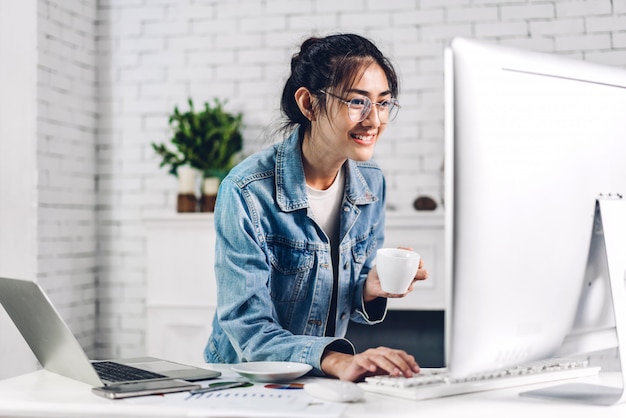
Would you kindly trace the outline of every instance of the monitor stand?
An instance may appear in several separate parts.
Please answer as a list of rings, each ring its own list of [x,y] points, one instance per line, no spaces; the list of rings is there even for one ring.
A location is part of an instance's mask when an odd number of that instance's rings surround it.
[[[600,245],[604,247],[604,251],[600,251],[601,256],[605,258],[606,272],[609,280],[615,323],[621,380],[621,387],[615,387],[583,383],[576,383],[564,384],[520,393],[520,396],[550,399],[556,399],[589,404],[609,406],[623,402],[626,398],[626,391],[624,387],[626,367],[626,289],[625,285],[626,273],[626,201],[620,196],[615,197],[603,197],[596,200],[594,227],[592,241],[596,239],[600,240]]]

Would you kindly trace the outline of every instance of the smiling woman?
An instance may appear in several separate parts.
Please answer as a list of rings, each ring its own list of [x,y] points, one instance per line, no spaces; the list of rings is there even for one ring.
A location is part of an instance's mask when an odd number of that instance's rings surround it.
[[[354,33],[306,39],[291,61],[291,72],[282,94],[281,109],[286,119],[283,127],[287,139],[248,158],[233,169],[221,184],[215,211],[216,245],[215,269],[218,291],[218,305],[211,335],[205,350],[205,361],[213,363],[229,363],[265,361],[297,362],[312,365],[313,373],[330,375],[346,380],[357,380],[368,374],[402,374],[410,376],[420,370],[415,359],[404,351],[383,347],[356,353],[351,342],[344,338],[350,321],[366,324],[380,323],[386,315],[388,297],[404,297],[412,288],[400,295],[382,292],[374,263],[376,251],[384,242],[385,180],[379,167],[371,159],[377,142],[399,108],[397,76],[393,67],[372,42]],[[427,273],[421,263],[414,280],[426,279]]]
[[[391,95],[387,78],[381,66],[375,62],[364,61],[356,79],[343,95],[348,98],[343,100],[339,94],[329,93],[322,89],[315,91],[313,98],[309,89],[301,86],[295,93],[296,101],[302,112],[309,115],[311,119],[311,130],[304,133],[303,146],[304,160],[307,183],[313,186],[317,183],[325,189],[331,184],[346,158],[358,161],[366,161],[372,158],[375,143],[383,132],[389,119],[387,110],[380,111],[380,107],[382,103],[398,102]],[[375,112],[371,104],[374,100],[377,104]],[[323,113],[319,103],[325,103]],[[342,90],[331,86],[328,90]],[[330,104],[326,103],[328,98],[332,99]]]

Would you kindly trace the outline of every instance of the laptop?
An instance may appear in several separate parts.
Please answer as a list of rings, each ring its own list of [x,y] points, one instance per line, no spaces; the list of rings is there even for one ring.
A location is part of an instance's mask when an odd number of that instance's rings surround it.
[[[144,357],[98,361],[90,360],[39,284],[31,281],[6,278],[0,277],[0,302],[24,338],[39,362],[47,370],[95,386],[104,386],[112,384],[152,380],[177,379],[196,381],[211,379],[221,376],[220,372],[187,365],[152,357]]]

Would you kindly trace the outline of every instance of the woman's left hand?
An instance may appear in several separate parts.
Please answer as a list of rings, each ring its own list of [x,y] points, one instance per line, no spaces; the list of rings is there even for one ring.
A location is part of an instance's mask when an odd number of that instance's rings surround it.
[[[428,278],[428,271],[424,267],[423,259],[420,259],[418,269],[413,280],[405,293],[399,294],[389,293],[382,290],[377,271],[375,265],[369,272],[363,288],[363,298],[366,303],[371,301],[379,297],[390,298],[400,298],[404,297],[413,291],[414,284],[418,281],[424,280]]]

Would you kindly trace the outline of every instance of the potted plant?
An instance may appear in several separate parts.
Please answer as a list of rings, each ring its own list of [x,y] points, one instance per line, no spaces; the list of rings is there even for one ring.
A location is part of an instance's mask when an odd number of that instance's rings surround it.
[[[178,211],[190,211],[190,201],[197,193],[189,191],[188,171],[195,171],[200,173],[204,176],[202,191],[201,205],[202,211],[213,211],[218,184],[234,164],[234,157],[242,148],[243,139],[241,134],[242,122],[242,114],[232,114],[223,110],[223,103],[216,98],[212,107],[207,101],[202,110],[196,111],[192,99],[188,99],[189,110],[182,113],[176,105],[169,119],[169,124],[174,132],[169,144],[160,144],[152,143],[153,150],[163,158],[159,167],[170,166],[169,172],[179,178]],[[183,184],[183,179],[187,179]]]

